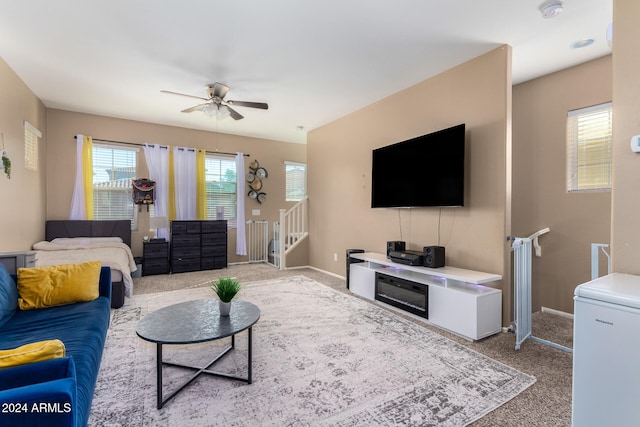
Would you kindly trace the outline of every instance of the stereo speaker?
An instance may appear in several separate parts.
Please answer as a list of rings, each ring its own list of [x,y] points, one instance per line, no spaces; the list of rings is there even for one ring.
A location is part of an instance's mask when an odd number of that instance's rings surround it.
[[[439,246],[428,246],[423,248],[423,258],[425,267],[436,268],[445,266],[445,247]]]
[[[356,263],[360,263],[364,262],[363,260],[359,260],[351,257],[350,255],[356,253],[362,253],[366,252],[362,249],[347,249],[346,252],[346,286],[348,290],[350,286],[350,264]]]
[[[406,243],[403,241],[389,241],[388,240],[387,245],[386,255],[389,256],[390,252],[393,251],[404,251],[406,248]]]

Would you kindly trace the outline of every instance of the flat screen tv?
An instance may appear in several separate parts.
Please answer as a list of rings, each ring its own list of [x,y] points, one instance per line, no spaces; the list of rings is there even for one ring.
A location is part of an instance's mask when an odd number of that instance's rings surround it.
[[[372,169],[371,204],[372,208],[415,207],[456,207],[464,205],[465,123],[456,126],[373,150],[372,159]]]

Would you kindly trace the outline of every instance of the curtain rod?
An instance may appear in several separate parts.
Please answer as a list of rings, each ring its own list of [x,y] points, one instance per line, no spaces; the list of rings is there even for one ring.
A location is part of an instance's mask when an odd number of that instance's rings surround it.
[[[113,143],[127,145],[139,146],[143,146],[146,144],[139,143],[119,141],[94,138],[91,139],[94,141],[109,143]],[[205,150],[207,154],[214,154],[231,156],[235,156],[237,153],[222,152],[218,151],[213,151]],[[166,146],[158,145],[162,148],[169,148]],[[245,157],[250,157],[250,154],[244,154]],[[77,136],[74,135],[73,139],[77,139]],[[154,144],[148,144],[151,145],[156,145]]]

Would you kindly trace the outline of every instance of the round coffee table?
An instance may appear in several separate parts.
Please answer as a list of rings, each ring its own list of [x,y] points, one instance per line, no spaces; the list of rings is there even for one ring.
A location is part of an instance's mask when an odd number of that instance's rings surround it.
[[[237,300],[232,301],[230,316],[219,316],[218,299],[207,299],[184,302],[165,307],[150,313],[140,320],[136,327],[136,333],[141,338],[156,344],[157,354],[156,360],[157,378],[157,408],[160,409],[169,400],[201,374],[207,374],[223,378],[242,381],[251,384],[252,340],[252,326],[260,319],[260,310],[254,304],[244,301]],[[162,362],[162,346],[166,344],[171,345],[193,344],[218,340],[227,337],[231,337],[231,343],[209,363],[204,366],[196,366],[184,365],[171,362]],[[239,377],[209,370],[210,367],[235,347],[235,334],[239,333],[248,329],[248,373],[246,378]],[[196,371],[193,376],[163,399],[162,365],[191,369]]]

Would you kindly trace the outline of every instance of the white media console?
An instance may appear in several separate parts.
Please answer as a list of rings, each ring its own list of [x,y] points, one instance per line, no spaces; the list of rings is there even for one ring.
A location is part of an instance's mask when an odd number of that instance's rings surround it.
[[[428,320],[416,315],[411,316],[439,327],[471,340],[478,340],[501,331],[502,305],[502,294],[501,290],[482,285],[500,280],[503,276],[452,267],[431,268],[406,265],[393,262],[384,255],[376,253],[351,253],[350,258],[363,262],[350,263],[349,286],[351,292],[371,300],[376,300],[376,273],[410,282],[414,286],[428,285]]]

